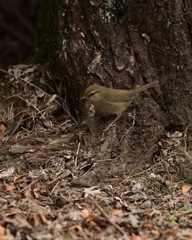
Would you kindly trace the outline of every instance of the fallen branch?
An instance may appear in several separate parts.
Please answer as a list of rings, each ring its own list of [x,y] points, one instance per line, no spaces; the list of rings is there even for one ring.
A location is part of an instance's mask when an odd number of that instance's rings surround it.
[[[115,223],[112,221],[106,213],[99,205],[94,198],[93,198],[89,195],[88,197],[98,209],[100,211],[102,216],[115,228],[123,235],[125,236],[126,235],[124,231]]]

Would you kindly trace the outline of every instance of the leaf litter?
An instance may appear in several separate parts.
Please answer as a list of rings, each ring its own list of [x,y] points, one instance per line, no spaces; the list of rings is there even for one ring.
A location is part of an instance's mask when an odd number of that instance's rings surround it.
[[[177,168],[185,180],[185,172],[183,165],[179,165],[180,162],[191,161],[191,156],[186,150],[186,133],[169,133],[159,141],[159,153],[153,158],[153,163],[141,172],[128,176],[114,186],[109,182],[100,183],[96,185],[87,186],[81,185],[79,179],[90,171],[94,171],[94,166],[96,159],[91,149],[83,142],[84,131],[77,127],[77,123],[70,114],[65,104],[60,103],[56,94],[50,95],[43,91],[40,87],[36,87],[34,80],[41,70],[38,65],[20,65],[9,68],[9,83],[1,87],[2,95],[4,100],[0,107],[0,117],[1,127],[0,142],[1,146],[0,153],[0,206],[1,210],[0,231],[0,239],[79,239],[90,239],[95,240],[112,239],[125,240],[178,239],[192,239],[192,192],[191,185],[174,178]],[[63,105],[65,117],[53,117],[55,112]],[[7,91],[10,96],[5,96]]]

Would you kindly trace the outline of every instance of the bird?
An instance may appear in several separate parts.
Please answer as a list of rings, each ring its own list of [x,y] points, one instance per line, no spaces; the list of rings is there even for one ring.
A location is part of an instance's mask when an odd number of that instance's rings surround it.
[[[90,101],[93,105],[95,110],[103,115],[116,115],[116,118],[110,125],[114,124],[121,116],[122,114],[131,103],[139,94],[139,93],[157,85],[159,81],[153,81],[149,83],[142,86],[137,87],[134,89],[129,90],[117,89],[110,88],[106,87],[96,84],[89,86],[85,91],[84,95],[81,99],[89,99]]]

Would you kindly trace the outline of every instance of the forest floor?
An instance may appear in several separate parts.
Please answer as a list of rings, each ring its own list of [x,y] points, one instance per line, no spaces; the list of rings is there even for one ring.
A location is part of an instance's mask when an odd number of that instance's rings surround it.
[[[172,172],[167,170],[167,163],[172,163],[172,159],[181,157],[176,150],[178,145],[183,138],[183,134],[176,132],[173,136],[169,135],[158,144],[164,147],[162,152],[164,157],[155,162],[153,161],[139,173],[126,176],[122,181],[117,181],[116,176],[112,176],[110,180],[94,185],[87,184],[80,181],[88,172],[93,171],[95,165],[99,160],[89,147],[85,146],[84,137],[87,133],[79,127],[69,113],[66,105],[62,105],[65,110],[62,115],[58,115],[58,104],[54,95],[50,96],[40,89],[36,87],[31,79],[34,78],[35,67],[22,66],[22,71],[18,68],[11,69],[9,73],[9,83],[0,82],[0,192],[0,240],[19,239],[55,240],[66,239],[116,240],[147,240],[158,239],[163,240],[192,239],[192,186],[183,180],[175,181]]]

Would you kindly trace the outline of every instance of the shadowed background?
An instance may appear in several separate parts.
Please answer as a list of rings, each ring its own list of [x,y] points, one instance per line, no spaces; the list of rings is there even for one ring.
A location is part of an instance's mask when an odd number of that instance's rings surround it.
[[[10,65],[18,64],[21,63],[29,57],[34,48],[37,30],[38,10],[38,0],[27,0],[29,1],[21,0],[2,0],[0,3],[0,68],[5,69]]]

